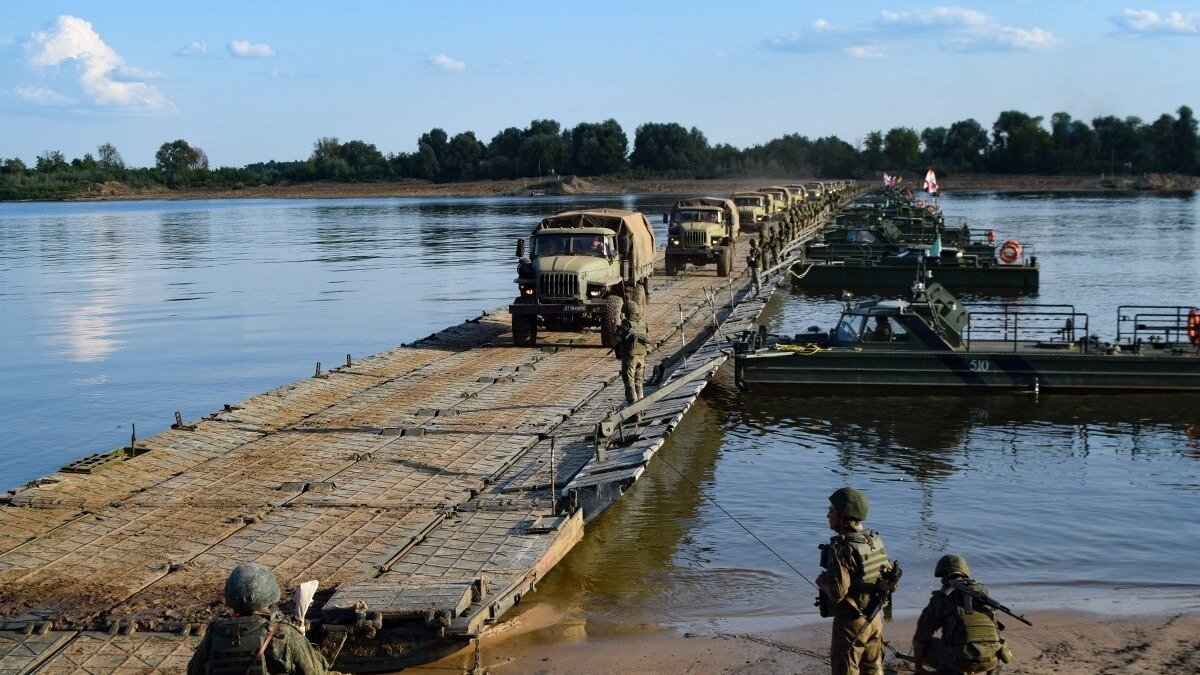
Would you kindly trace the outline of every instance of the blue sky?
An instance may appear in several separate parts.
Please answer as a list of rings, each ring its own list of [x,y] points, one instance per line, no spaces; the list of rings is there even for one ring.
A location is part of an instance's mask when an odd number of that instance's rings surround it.
[[[159,144],[181,137],[205,150],[213,166],[306,158],[318,136],[366,140],[386,152],[413,151],[418,135],[438,125],[450,133],[472,130],[485,142],[501,129],[548,117],[569,125],[616,118],[631,136],[640,123],[671,121],[700,128],[711,141],[747,146],[793,132],[815,137],[833,133],[855,144],[871,129],[936,126],[973,116],[989,128],[999,111],[1014,108],[1045,117],[1061,109],[1084,119],[1110,114],[1151,119],[1182,104],[1200,107],[1200,1],[961,0],[955,4],[915,2],[630,2],[626,1],[350,2],[328,1],[8,2],[0,16],[0,157],[18,156],[30,164],[43,149],[60,149],[71,159],[111,141],[131,165],[149,165]]]

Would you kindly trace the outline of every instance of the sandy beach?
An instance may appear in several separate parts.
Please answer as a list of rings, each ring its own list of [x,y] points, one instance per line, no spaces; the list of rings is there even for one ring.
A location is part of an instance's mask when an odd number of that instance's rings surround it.
[[[683,631],[655,626],[623,625],[589,626],[583,622],[555,617],[543,606],[537,606],[513,619],[480,641],[477,649],[467,649],[451,657],[415,670],[431,673],[486,672],[501,675],[507,673],[788,673],[809,674],[828,673],[828,623],[803,623],[791,628],[758,632]],[[1014,620],[1005,620],[1007,641],[1016,659],[1004,668],[1004,673],[1037,675],[1055,673],[1110,674],[1200,673],[1200,614],[1191,613],[1162,616],[1118,616],[1059,611],[1026,613],[1035,626],[1027,627]],[[910,616],[885,625],[888,672],[913,673],[912,663],[891,650],[908,656],[915,619]]]

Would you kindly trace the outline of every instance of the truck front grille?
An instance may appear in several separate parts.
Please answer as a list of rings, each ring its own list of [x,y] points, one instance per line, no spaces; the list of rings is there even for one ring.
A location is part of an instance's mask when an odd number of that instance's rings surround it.
[[[709,244],[709,237],[706,231],[687,231],[683,233],[682,242],[684,246],[693,247],[707,247]]]
[[[539,276],[538,282],[539,295],[543,297],[551,297],[555,298],[566,297],[579,297],[579,280],[577,275],[568,273],[544,273]]]

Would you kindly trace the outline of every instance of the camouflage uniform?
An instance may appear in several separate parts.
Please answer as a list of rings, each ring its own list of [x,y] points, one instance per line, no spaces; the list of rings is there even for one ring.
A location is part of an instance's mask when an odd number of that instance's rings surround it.
[[[308,642],[304,635],[277,612],[271,612],[267,609],[279,601],[281,592],[273,573],[262,564],[244,563],[234,568],[225,584],[225,602],[235,613],[231,616],[214,618],[186,668],[188,675],[271,675],[283,674],[323,675],[329,672],[329,666],[322,654]]]
[[[855,588],[855,580],[862,577],[862,568],[849,546],[845,545],[844,537],[835,537],[827,551],[827,566],[825,570],[825,583],[821,588],[824,599],[832,606],[833,620],[830,652],[833,675],[883,674],[882,616],[876,615],[869,626],[864,628],[865,620],[862,611],[866,603],[863,594]],[[861,537],[861,524],[856,534]]]
[[[999,632],[993,609],[974,604],[973,613],[966,613],[967,604],[962,592],[955,589],[950,582],[955,581],[985,596],[989,594],[985,585],[968,577],[970,571],[965,560],[958,555],[946,555],[939,562],[934,575],[942,578],[941,588],[934,592],[919,618],[912,642],[917,665],[934,667],[936,675],[959,675],[964,672],[954,663],[963,650],[961,643],[955,645],[954,638],[966,638],[968,644],[974,636],[973,655],[969,662],[972,667],[992,668],[987,673],[999,673],[1001,663],[1010,661],[1012,656]],[[975,617],[974,628],[968,628],[963,621],[964,617]],[[940,629],[941,638],[933,637]]]
[[[213,620],[187,667],[187,675],[243,675],[288,674],[323,675],[329,672],[329,667],[323,655],[309,643],[305,636],[279,613],[257,613],[247,616],[219,617]],[[269,634],[271,639],[260,657],[258,653]]]
[[[622,363],[621,373],[625,389],[626,401],[631,404],[643,398],[644,370],[645,359],[649,342],[648,327],[641,315],[641,308],[635,301],[626,301],[625,306],[625,318],[617,332],[617,351]]]
[[[750,242],[750,250],[746,260],[747,266],[750,272],[752,283],[756,297],[761,291],[761,286],[759,270],[762,254],[759,250],[756,240],[752,238]]]

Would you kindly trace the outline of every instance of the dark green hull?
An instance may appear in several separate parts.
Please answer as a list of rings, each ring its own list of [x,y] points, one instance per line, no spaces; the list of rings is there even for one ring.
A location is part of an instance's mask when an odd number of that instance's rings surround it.
[[[1025,350],[1014,353],[1010,351],[917,352],[913,351],[861,351],[835,348],[807,354],[768,350],[739,354],[736,363],[738,383],[752,390],[768,390],[782,386],[803,387],[817,395],[832,390],[852,390],[870,393],[910,391],[921,389],[1009,392],[1013,391],[1106,392],[1200,392],[1200,358],[1190,346],[1182,354],[1145,350],[1140,356],[1128,353],[1114,355]]]
[[[908,265],[871,265],[802,261],[793,266],[792,287],[803,289],[908,289],[916,278],[917,270],[916,264]],[[1034,293],[1038,291],[1040,271],[1038,265],[963,266],[930,264],[926,266],[935,281],[951,289],[992,289]]]

